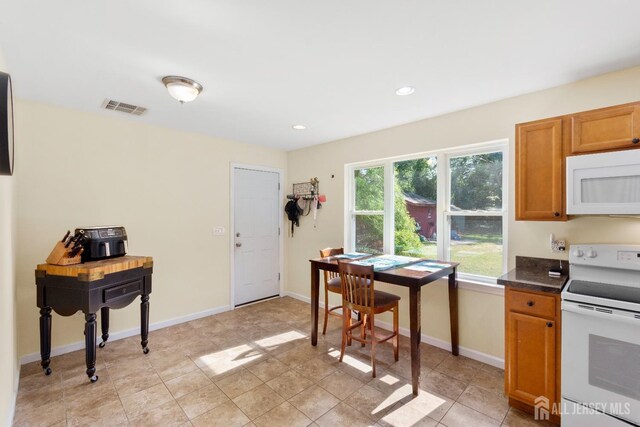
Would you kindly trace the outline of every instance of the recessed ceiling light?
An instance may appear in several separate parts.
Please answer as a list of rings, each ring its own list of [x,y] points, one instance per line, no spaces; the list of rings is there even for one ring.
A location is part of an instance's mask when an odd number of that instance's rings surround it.
[[[407,86],[399,88],[396,90],[396,94],[400,96],[405,96],[413,94],[415,92],[415,88],[410,86]]]
[[[305,130],[306,128],[306,126],[302,125],[294,125],[291,127],[295,130]]]

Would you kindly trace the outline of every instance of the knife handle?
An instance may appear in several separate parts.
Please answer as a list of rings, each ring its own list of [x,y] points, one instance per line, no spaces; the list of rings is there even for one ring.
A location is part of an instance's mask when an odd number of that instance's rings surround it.
[[[70,251],[68,256],[71,258],[75,257],[76,256],[80,253],[82,252],[83,248],[82,246],[77,246]]]

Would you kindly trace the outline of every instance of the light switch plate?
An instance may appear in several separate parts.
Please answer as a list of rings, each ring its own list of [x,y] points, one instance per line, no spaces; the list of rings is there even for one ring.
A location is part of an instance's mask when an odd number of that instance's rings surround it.
[[[225,234],[225,227],[223,226],[216,226],[213,228],[213,232],[214,236],[220,236]]]

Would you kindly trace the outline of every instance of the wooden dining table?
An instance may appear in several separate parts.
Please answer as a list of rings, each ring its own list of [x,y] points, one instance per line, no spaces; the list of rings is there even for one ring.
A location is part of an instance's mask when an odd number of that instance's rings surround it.
[[[409,288],[410,334],[411,360],[411,373],[413,394],[417,396],[419,392],[420,374],[421,311],[421,288],[426,285],[444,277],[448,277],[448,289],[451,337],[451,351],[456,357],[459,353],[458,348],[458,286],[456,276],[456,269],[459,264],[454,262],[433,261],[447,267],[431,271],[419,271],[402,267],[374,272],[374,280],[390,284]],[[310,259],[311,269],[311,344],[316,347],[318,339],[318,327],[320,270],[338,272],[338,260],[334,257]],[[411,264],[423,261],[431,261],[433,260],[420,260]]]

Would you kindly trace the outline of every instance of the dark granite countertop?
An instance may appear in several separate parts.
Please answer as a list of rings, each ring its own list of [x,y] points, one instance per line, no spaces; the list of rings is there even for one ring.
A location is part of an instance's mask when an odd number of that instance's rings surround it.
[[[568,264],[566,261],[516,256],[516,268],[510,271],[497,279],[498,283],[510,288],[559,294],[568,279]],[[558,267],[562,265],[562,275],[558,277],[549,277],[548,273],[549,267]]]

